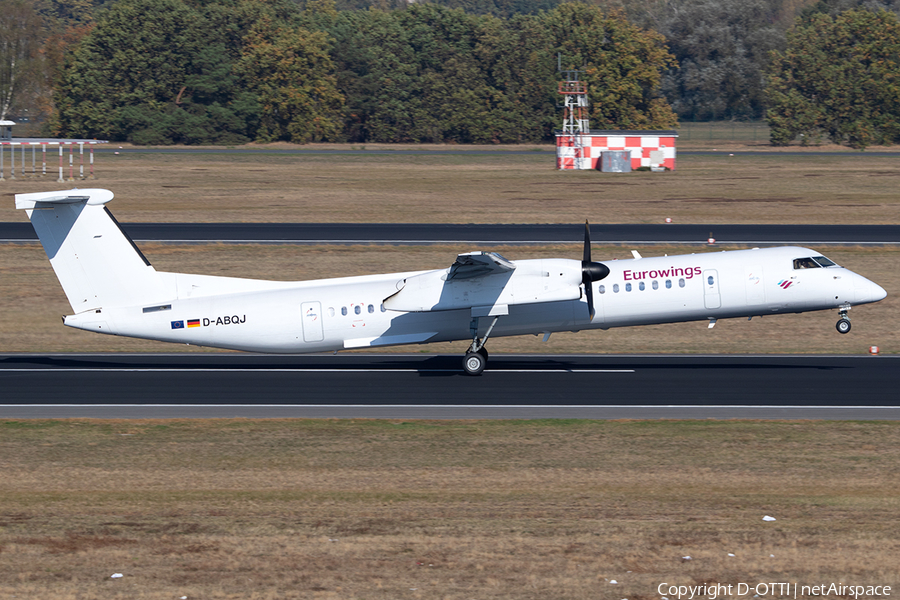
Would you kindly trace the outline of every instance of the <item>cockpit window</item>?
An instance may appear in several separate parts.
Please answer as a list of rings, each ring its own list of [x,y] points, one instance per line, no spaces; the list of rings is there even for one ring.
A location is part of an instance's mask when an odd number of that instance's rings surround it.
[[[819,268],[819,264],[811,258],[799,258],[793,260],[793,269],[802,269]]]
[[[838,266],[834,262],[823,256],[817,256],[815,257],[811,257],[794,259],[793,264],[793,269],[803,269]]]

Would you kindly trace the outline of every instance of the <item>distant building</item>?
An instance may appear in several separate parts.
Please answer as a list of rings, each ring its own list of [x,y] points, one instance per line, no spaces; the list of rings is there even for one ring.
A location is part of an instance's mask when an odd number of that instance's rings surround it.
[[[12,126],[16,125],[15,121],[4,120],[0,120],[0,141],[10,141],[12,138],[11,130]]]

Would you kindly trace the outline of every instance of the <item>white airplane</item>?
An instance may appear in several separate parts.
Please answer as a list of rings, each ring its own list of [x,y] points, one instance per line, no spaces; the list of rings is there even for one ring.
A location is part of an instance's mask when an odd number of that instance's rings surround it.
[[[298,353],[472,339],[462,365],[468,374],[481,374],[489,357],[485,345],[489,337],[543,333],[545,341],[554,332],[705,320],[711,329],[718,319],[831,309],[839,310],[838,332],[850,332],[848,312],[852,306],[880,301],[887,296],[884,288],[812,251],[798,246],[644,258],[634,251],[634,259],[593,263],[587,224],[582,260],[546,259],[511,261],[493,252],[460,253],[450,268],[297,282],[285,282],[161,272],[155,270],[105,207],[114,194],[101,188],[16,195],[16,207],[27,212],[75,314],[62,318],[66,326],[101,333],[202,346],[271,353]]]

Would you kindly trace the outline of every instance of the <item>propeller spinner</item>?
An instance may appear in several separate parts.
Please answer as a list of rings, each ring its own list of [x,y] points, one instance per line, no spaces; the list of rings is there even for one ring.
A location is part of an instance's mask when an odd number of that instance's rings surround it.
[[[609,275],[610,271],[608,267],[602,263],[591,261],[591,246],[589,224],[586,219],[585,226],[585,230],[584,247],[582,265],[582,284],[584,285],[589,311],[591,322],[595,315],[593,297],[593,282],[601,280]]]

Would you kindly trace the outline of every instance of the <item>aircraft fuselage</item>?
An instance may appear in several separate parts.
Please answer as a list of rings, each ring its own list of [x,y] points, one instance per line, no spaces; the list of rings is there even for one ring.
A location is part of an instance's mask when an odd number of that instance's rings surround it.
[[[471,339],[475,301],[483,312],[475,327],[481,336],[498,314],[492,337],[705,320],[834,309],[878,301],[886,295],[882,287],[841,266],[805,268],[795,262],[819,256],[819,252],[797,247],[773,248],[606,261],[610,275],[592,284],[596,314],[591,321],[583,292],[570,281],[580,276],[581,262],[564,259],[519,260],[512,274],[497,274],[457,283],[452,294],[445,269],[291,283],[158,273],[172,290],[171,299],[138,306],[106,308],[66,317],[66,325],[104,333],[212,347],[275,353],[297,353]],[[419,280],[443,282],[442,293],[430,295],[402,285]],[[400,297],[417,310],[388,309]],[[453,308],[470,297],[469,306]]]

